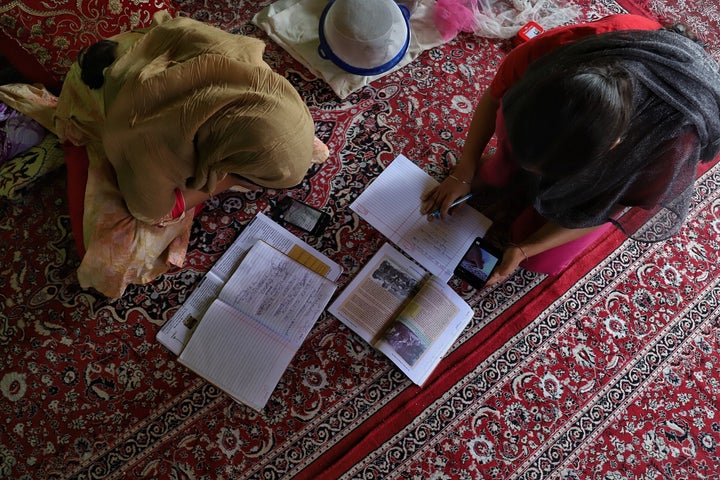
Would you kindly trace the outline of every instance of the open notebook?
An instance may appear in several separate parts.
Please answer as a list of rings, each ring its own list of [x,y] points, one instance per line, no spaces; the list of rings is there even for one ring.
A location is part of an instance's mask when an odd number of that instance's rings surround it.
[[[185,302],[157,334],[158,341],[179,356],[180,362],[228,393],[236,400],[259,411],[264,407],[291,361],[312,327],[327,305],[336,288],[335,281],[343,271],[338,265],[274,222],[263,214],[259,214],[205,276]]]
[[[462,205],[453,209],[452,215],[441,221],[428,221],[425,215],[420,214],[421,196],[439,183],[404,155],[399,155],[365,190],[353,203],[351,208],[402,250],[430,272],[446,283],[452,276],[455,268],[475,238],[484,236],[492,223],[490,219],[468,205]]]

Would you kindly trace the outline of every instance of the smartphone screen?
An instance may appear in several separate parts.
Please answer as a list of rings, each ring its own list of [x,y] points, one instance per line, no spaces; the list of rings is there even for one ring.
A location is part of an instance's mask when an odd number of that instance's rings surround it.
[[[277,205],[274,217],[281,222],[290,224],[308,232],[315,234],[319,234],[329,221],[331,217],[326,213],[290,197],[284,197]]]
[[[477,237],[469,248],[455,269],[455,275],[464,280],[477,289],[481,288],[484,286],[492,272],[499,262],[501,255],[497,250],[488,244],[480,237]]]

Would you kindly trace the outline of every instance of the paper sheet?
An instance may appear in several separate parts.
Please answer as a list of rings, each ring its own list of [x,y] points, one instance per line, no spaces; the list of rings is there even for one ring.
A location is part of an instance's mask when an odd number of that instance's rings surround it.
[[[296,351],[266,328],[246,318],[238,317],[238,313],[229,306],[221,302],[214,302],[207,312],[207,317],[193,334],[193,340],[182,353],[179,360],[195,370],[202,370],[201,375],[209,381],[230,394],[234,399],[260,411],[265,405],[294,355]],[[245,340],[241,352],[233,339],[239,336]],[[233,331],[238,334],[233,336],[226,335]]]
[[[472,318],[474,311],[448,284],[431,275],[391,245],[386,242],[330,306],[327,310],[370,344],[382,352],[417,385],[423,385]]]
[[[372,346],[402,308],[416,292],[421,284],[428,276],[427,271],[404,255],[387,242],[379,249],[328,308],[328,312],[335,316]]]
[[[333,282],[309,269],[263,241],[257,241],[226,283],[217,299],[211,304],[179,357],[181,362],[228,393],[236,399],[258,410],[263,408],[293,357],[334,293],[336,286]]]
[[[309,269],[263,241],[257,241],[223,288],[218,298],[237,309],[242,311],[285,339],[293,346],[298,348],[314,323],[324,309],[336,288],[335,283]],[[191,337],[190,344],[195,339]]]
[[[451,216],[444,220],[436,220],[429,222],[426,217],[420,213],[422,195],[439,183],[406,157],[400,155],[381,173],[351,205],[351,209],[356,212],[401,249],[433,274],[446,282],[452,277],[455,268],[475,238],[484,236],[492,223],[489,219],[468,205],[463,204],[455,208]]]
[[[259,213],[244,230],[204,277],[192,293],[176,312],[165,324],[156,336],[157,340],[176,355],[181,353],[198,321],[202,318],[209,306],[220,293],[224,285],[240,263],[246,253],[258,240],[262,240],[318,273],[333,281],[337,280],[342,273],[342,268],[326,256],[322,254],[262,213]]]

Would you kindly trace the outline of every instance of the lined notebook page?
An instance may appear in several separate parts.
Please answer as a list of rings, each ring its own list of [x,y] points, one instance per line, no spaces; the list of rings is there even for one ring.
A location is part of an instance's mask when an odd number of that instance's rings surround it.
[[[389,165],[351,205],[351,209],[433,274],[447,282],[453,274],[454,269],[475,238],[484,236],[492,222],[478,211],[467,205],[461,205],[455,208],[452,215],[444,220],[427,221],[426,216],[420,214],[421,196],[439,183],[406,157],[400,155]]]
[[[297,347],[284,340],[273,332],[224,303],[216,300],[209,308],[179,358],[181,362],[209,381],[227,392],[236,399],[257,410],[261,410],[265,406],[273,391],[296,352]]]
[[[335,284],[262,241],[258,241],[253,246],[224,286],[218,297],[208,308],[179,357],[181,362],[240,401],[258,410],[262,409],[308,333],[328,303],[336,288]]]
[[[342,267],[323,254],[316,250],[262,213],[259,213],[243,231],[202,280],[184,303],[157,334],[158,341],[177,355],[180,354],[191,336],[193,327],[202,317],[209,306],[216,298],[245,255],[258,240],[264,241],[319,274],[333,281],[338,279],[342,272]]]
[[[280,251],[293,257],[318,273],[325,276],[331,280],[337,280],[342,272],[342,268],[326,256],[308,245],[308,244],[275,222],[264,213],[259,213],[243,231],[230,248],[212,268],[223,281],[227,280],[240,262],[245,254],[258,240],[262,240]]]
[[[262,241],[258,241],[253,247],[223,288],[218,298],[240,310],[295,345],[299,346],[329,301],[336,288],[335,284]]]

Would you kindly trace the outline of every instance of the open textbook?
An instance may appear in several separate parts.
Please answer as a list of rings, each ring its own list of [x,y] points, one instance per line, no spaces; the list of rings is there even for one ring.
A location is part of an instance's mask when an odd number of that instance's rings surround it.
[[[327,305],[336,288],[335,281],[343,271],[337,264],[261,213],[247,227],[207,274],[186,301],[157,334],[158,341],[179,356],[180,362],[230,394],[233,398],[257,410],[262,409],[308,333]]]
[[[386,355],[418,386],[424,383],[473,317],[473,310],[448,284],[438,277],[429,273],[386,242],[331,305],[328,310],[367,342]]]
[[[439,183],[403,155],[399,155],[365,190],[351,205],[351,209],[374,227],[397,246],[433,274],[446,283],[452,276],[455,268],[475,238],[484,236],[493,222],[478,211],[466,205],[456,207],[447,219],[428,222],[426,216],[420,213],[422,195]]]

